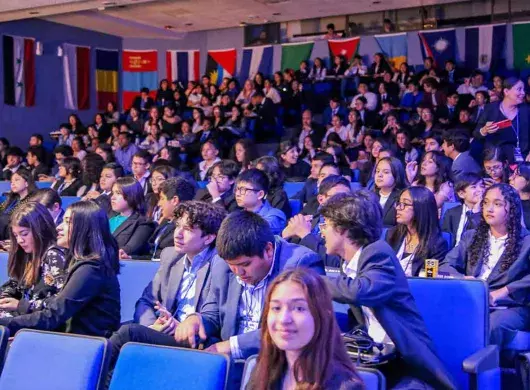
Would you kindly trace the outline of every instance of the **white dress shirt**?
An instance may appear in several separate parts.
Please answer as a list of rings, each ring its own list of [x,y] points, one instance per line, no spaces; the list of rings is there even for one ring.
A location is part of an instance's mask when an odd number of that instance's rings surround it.
[[[372,111],[376,109],[378,104],[378,101],[377,96],[375,93],[367,91],[364,95],[361,94],[355,95],[350,106],[351,108],[355,108],[355,101],[358,97],[363,96],[366,98],[367,102],[365,108],[368,110]]]
[[[483,260],[482,268],[478,278],[485,281],[488,279],[493,269],[495,268],[503,253],[506,245],[507,235],[497,238],[492,235],[490,230],[489,235],[489,254],[488,258]]]
[[[362,306],[361,308],[368,332],[369,336],[375,341],[379,343],[392,343],[391,339],[388,336],[383,328],[374,315],[371,308]],[[347,264],[346,261],[343,265],[343,272],[349,277],[353,279],[357,278],[357,272],[359,260],[362,252],[362,248],[361,247]]]
[[[456,234],[455,240],[455,244],[456,246],[459,242],[463,233],[463,231],[468,219],[467,212],[471,210],[464,204],[462,209],[462,213],[460,218],[459,223]]]

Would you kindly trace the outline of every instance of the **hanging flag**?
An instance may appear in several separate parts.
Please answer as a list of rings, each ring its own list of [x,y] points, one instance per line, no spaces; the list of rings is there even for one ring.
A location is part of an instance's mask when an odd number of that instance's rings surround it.
[[[119,58],[119,52],[116,50],[96,49],[96,87],[98,106],[98,110],[105,110],[108,103],[111,102],[117,103],[118,97],[118,80]]]
[[[90,48],[65,43],[62,45],[63,51],[62,62],[63,60],[63,81],[65,104],[65,108],[73,110],[82,110],[89,109],[90,105]]]
[[[284,70],[288,68],[293,69],[298,69],[301,62],[309,60],[311,55],[314,44],[314,42],[305,42],[301,43],[297,43],[283,44],[282,47],[281,70]]]
[[[514,67],[517,69],[526,69],[530,68],[530,23],[526,22],[527,23],[515,23],[512,25],[513,39],[514,61]]]
[[[465,28],[465,58],[466,66],[470,69],[479,69],[485,72],[502,67],[503,63],[505,64],[506,32],[506,24],[500,24],[496,25],[487,25]]]
[[[31,38],[3,35],[3,42],[4,85],[4,104],[21,107],[27,107],[34,106],[35,102],[35,40]]]
[[[346,59],[347,62],[351,61],[354,55],[357,53],[360,41],[360,37],[352,37],[354,38],[342,39],[332,39],[328,40],[328,45],[331,59],[334,56],[343,55]],[[297,69],[297,67],[293,69]]]
[[[233,78],[236,70],[236,65],[237,53],[236,49],[226,49],[224,50],[209,50],[206,68],[206,73],[210,78],[212,83],[219,85],[224,77]]]
[[[265,77],[269,77],[272,73],[273,48],[270,44],[269,46],[260,46],[243,48],[241,68],[240,69],[239,76],[242,83],[248,79],[252,79],[258,72],[262,73]]]
[[[396,34],[375,35],[374,37],[378,44],[382,53],[384,54],[387,59],[389,63],[394,69],[398,70],[401,63],[407,62],[408,49],[407,34],[405,33],[400,33]]]
[[[446,60],[455,60],[456,54],[456,36],[455,29],[442,29],[444,30],[425,31],[418,32],[419,37],[422,45],[423,53],[423,58],[429,57],[433,58],[436,66],[443,67]]]
[[[185,85],[189,81],[198,81],[200,77],[200,51],[198,50],[181,51],[173,50],[168,50],[166,53],[166,78],[171,82],[177,80]]]
[[[149,89],[151,98],[155,98],[158,87],[158,54],[157,50],[141,51],[124,50],[122,54],[122,75],[123,95],[122,102],[124,109],[129,109],[132,105],[135,97],[139,95],[141,89],[145,87]]]

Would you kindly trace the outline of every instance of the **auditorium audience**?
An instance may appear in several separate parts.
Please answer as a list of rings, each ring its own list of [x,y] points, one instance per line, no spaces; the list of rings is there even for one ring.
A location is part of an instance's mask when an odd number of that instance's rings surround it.
[[[283,187],[285,181],[285,177],[276,158],[272,156],[263,156],[254,161],[255,168],[264,172],[267,176],[269,180],[269,190],[266,198],[270,203],[272,207],[281,210],[287,218],[292,215],[292,211],[287,194]]]
[[[233,160],[220,160],[213,165],[208,171],[212,173],[207,177],[208,183],[204,189],[199,189],[196,194],[194,199],[204,201],[209,203],[213,203],[225,209],[229,212],[235,211],[238,207],[235,197],[234,184],[239,172],[239,167]]]
[[[66,210],[63,222],[58,229],[57,245],[67,249],[69,269],[64,285],[57,295],[46,300],[44,306],[39,310],[13,317],[0,318],[0,325],[6,326],[12,334],[23,328],[28,328],[52,331],[58,331],[104,337],[109,337],[113,331],[118,329],[120,322],[120,288],[117,276],[119,272],[118,249],[115,239],[111,236],[107,217],[104,211],[92,202],[82,201],[72,205]]]
[[[70,196],[75,197],[81,195],[83,191],[83,183],[81,179],[82,174],[81,163],[76,157],[65,157],[59,165],[58,178],[52,184],[51,188],[57,191],[60,196]]]
[[[46,207],[51,216],[56,227],[62,224],[63,218],[65,212],[62,207],[62,200],[56,191],[50,188],[43,188],[37,190],[32,194],[30,198],[30,202],[37,202]]]
[[[271,388],[296,389],[294,388],[316,387],[324,389],[363,389],[364,385],[357,374],[352,361],[346,352],[338,326],[333,316],[333,308],[330,294],[323,280],[314,272],[307,269],[299,268],[291,270],[286,270],[276,277],[268,289],[261,316],[261,341],[260,352],[249,383],[246,388],[252,390],[267,390]]]

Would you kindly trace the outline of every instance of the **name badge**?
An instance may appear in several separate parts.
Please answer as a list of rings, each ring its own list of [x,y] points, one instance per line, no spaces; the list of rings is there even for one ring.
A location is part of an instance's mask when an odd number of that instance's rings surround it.
[[[515,147],[514,150],[514,160],[518,163],[520,163],[524,162],[524,159],[520,148],[519,147]]]

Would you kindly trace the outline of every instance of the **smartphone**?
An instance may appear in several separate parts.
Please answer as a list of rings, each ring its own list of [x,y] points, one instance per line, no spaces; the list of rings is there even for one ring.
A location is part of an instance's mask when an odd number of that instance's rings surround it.
[[[499,129],[502,129],[513,126],[512,125],[512,121],[510,119],[506,119],[501,121],[493,123],[494,125],[498,126]]]

